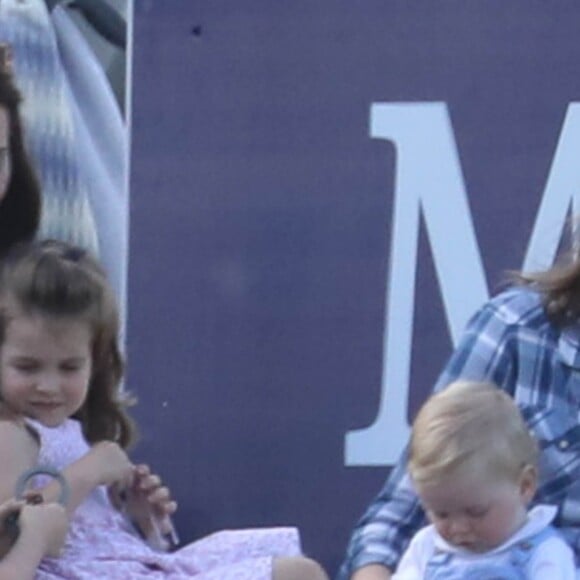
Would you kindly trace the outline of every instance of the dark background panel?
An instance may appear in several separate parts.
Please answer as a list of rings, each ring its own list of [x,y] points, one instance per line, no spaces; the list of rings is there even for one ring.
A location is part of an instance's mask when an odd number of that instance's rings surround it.
[[[224,527],[289,524],[300,526],[306,550],[334,572],[342,556],[350,529],[387,474],[388,467],[344,467],[344,434],[374,422],[379,399],[396,150],[390,143],[369,138],[369,110],[373,102],[445,101],[449,108],[477,236],[492,292],[500,287],[504,270],[521,264],[568,103],[580,98],[580,7],[570,3],[499,0],[485,2],[339,1],[278,3],[262,1],[141,0],[135,3],[133,70],[131,245],[128,341],[129,385],[141,399],[137,411],[143,434],[137,453],[167,477],[181,505],[177,521],[183,538],[193,538]],[[425,229],[420,233],[410,415],[431,386],[451,347]]]

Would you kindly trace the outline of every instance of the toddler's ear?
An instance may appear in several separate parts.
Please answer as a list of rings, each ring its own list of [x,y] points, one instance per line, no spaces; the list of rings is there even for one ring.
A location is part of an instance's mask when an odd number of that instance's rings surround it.
[[[520,473],[519,484],[521,497],[526,504],[531,502],[536,492],[538,475],[536,467],[531,465],[525,465]]]

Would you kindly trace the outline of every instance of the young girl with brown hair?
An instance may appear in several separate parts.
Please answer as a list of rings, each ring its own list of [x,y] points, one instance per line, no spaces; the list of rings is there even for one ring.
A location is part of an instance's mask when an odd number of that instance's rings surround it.
[[[66,508],[71,520],[63,554],[58,558],[44,558],[37,573],[38,579],[103,577],[111,580],[131,578],[187,579],[322,580],[327,577],[317,564],[300,556],[298,534],[294,528],[282,528],[220,532],[167,554],[153,548],[147,543],[157,539],[156,532],[170,532],[169,517],[177,509],[169,491],[147,465],[133,466],[126,452],[135,430],[125,410],[130,401],[118,388],[124,367],[117,342],[119,321],[113,293],[99,265],[84,251],[60,242],[44,242],[16,248],[5,259],[0,278],[0,465],[0,500],[10,498],[19,474],[37,464],[48,465],[62,472],[71,492]],[[56,499],[57,484],[49,483],[41,490],[46,502]]]

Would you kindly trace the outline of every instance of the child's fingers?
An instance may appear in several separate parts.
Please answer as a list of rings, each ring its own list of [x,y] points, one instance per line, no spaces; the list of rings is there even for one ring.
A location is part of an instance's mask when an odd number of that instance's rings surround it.
[[[159,487],[150,493],[147,497],[147,501],[151,504],[157,504],[166,503],[171,501],[171,496],[170,492],[168,488],[164,486]]]
[[[141,464],[135,467],[136,481],[136,485],[139,491],[147,494],[163,486],[163,482],[160,476],[152,472],[147,464]]]
[[[150,474],[140,480],[139,485],[139,490],[143,492],[148,493],[157,489],[162,486],[162,481],[159,476],[154,474]]]
[[[12,498],[0,504],[0,517],[2,519],[13,512],[20,511],[25,504],[25,501],[14,498]]]
[[[147,499],[149,504],[157,511],[168,515],[174,513],[177,508],[177,502],[172,499],[170,491],[167,487],[161,487],[150,494]]]
[[[28,489],[23,494],[23,498],[26,504],[31,505],[37,505],[43,503],[44,499],[42,493],[38,490],[32,489]]]
[[[177,511],[178,505],[176,501],[172,499],[165,507],[165,514],[168,515],[172,515]]]
[[[150,467],[146,464],[139,464],[134,466],[135,473],[138,479],[141,479],[146,477],[151,474],[151,472]]]
[[[178,503],[172,500],[166,503],[160,504],[155,504],[151,506],[152,511],[158,516],[162,517],[167,516],[171,516],[177,511]]]
[[[17,500],[16,498],[12,498],[0,504],[0,532],[5,533],[5,523],[6,519],[16,513],[20,512],[26,504],[24,500]]]

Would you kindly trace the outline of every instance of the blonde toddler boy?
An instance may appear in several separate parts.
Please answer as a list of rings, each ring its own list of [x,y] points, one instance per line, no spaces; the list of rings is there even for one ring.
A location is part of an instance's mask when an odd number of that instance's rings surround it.
[[[537,487],[537,446],[513,400],[495,386],[487,383],[457,382],[429,398],[418,414],[413,426],[408,467],[411,479],[431,523],[414,536],[398,567],[392,580],[517,580],[576,580],[573,551],[551,525],[557,511],[555,506],[537,505],[528,511]]]

